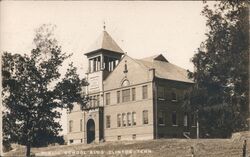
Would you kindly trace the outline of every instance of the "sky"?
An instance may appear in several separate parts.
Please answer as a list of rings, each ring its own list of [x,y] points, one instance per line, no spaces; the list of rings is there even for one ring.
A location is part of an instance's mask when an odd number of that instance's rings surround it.
[[[74,65],[78,67],[78,72],[83,78],[87,69],[87,60],[84,54],[100,35],[103,30],[103,24],[105,21],[106,30],[123,50],[130,56],[134,58],[143,58],[159,54],[163,54],[168,61],[188,70],[193,71],[193,66],[190,60],[195,53],[201,42],[206,39],[206,19],[200,14],[204,6],[203,1],[160,1],[156,2],[152,1],[96,1],[91,2],[89,1],[0,1],[0,49],[1,53],[5,51],[14,53],[29,54],[32,48],[34,48],[33,40],[35,33],[35,29],[44,24],[53,24],[57,26],[55,33],[56,38],[61,46],[63,52],[73,53],[73,55],[67,62],[73,61]],[[67,129],[67,120],[64,112],[63,117],[61,121],[64,129],[63,134],[65,134]],[[62,67],[62,72],[65,71],[66,67]]]

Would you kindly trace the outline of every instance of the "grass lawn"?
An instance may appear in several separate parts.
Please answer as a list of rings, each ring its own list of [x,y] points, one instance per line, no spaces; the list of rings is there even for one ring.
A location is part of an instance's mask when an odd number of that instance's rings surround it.
[[[196,157],[242,157],[242,148],[244,139],[247,139],[248,143],[247,149],[248,153],[248,156],[250,156],[250,131],[247,132],[240,133],[238,134],[234,134],[231,139],[167,139],[152,140],[140,141],[132,141],[112,142],[108,142],[97,144],[77,144],[69,145],[53,146],[41,148],[32,148],[32,153],[38,156],[57,156],[55,157],[67,156],[76,157],[74,156],[95,157],[108,157],[112,156],[137,157],[191,157],[193,151],[195,156]],[[25,147],[20,147],[16,149],[5,154],[5,156],[25,156]]]

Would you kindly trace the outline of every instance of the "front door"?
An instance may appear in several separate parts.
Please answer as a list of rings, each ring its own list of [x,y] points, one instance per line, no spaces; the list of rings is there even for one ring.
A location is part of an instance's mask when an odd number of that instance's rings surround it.
[[[87,143],[90,143],[94,141],[95,139],[95,124],[93,119],[89,119],[87,123]]]

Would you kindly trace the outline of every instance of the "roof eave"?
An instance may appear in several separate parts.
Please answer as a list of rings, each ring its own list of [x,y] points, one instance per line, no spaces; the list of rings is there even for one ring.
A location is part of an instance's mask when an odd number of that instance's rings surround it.
[[[94,50],[83,54],[87,56],[90,55],[88,54],[99,52],[97,51],[102,51],[102,50],[116,53],[122,55],[125,53],[123,52],[119,52],[106,49],[101,48],[96,50]]]
[[[155,78],[165,80],[178,82],[183,83],[191,84],[195,84],[196,83],[190,80],[190,82],[181,80],[176,80],[172,79],[164,78],[157,76],[155,76]]]

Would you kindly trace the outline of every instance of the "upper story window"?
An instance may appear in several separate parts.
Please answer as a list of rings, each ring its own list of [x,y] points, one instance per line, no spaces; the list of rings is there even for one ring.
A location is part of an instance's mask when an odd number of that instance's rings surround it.
[[[119,61],[117,58],[110,57],[106,56],[104,56],[104,61],[103,65],[104,67],[103,68],[108,71],[110,71],[110,72],[114,70]]]
[[[117,103],[120,103],[120,91],[117,91]]]
[[[143,113],[143,124],[148,124],[148,110],[144,110]]]
[[[122,87],[129,86],[130,84],[130,83],[127,79],[122,82]]]
[[[177,96],[176,92],[172,92],[171,95],[172,102],[173,101],[177,101]]]
[[[149,86],[145,85],[143,86],[142,87],[142,99],[147,99],[148,97],[148,87]]]
[[[93,104],[93,100],[92,96],[89,96],[89,105],[92,106]]]
[[[126,102],[130,101],[130,89],[125,89],[127,90],[122,90],[122,102]]]
[[[136,92],[135,88],[132,88],[132,101],[135,101],[136,99]]]
[[[100,96],[98,94],[96,97],[96,106],[100,106]]]
[[[106,93],[106,105],[110,105],[110,93]]]
[[[165,98],[164,87],[162,86],[158,86],[158,90],[157,94],[159,99],[164,99]]]
[[[73,120],[70,120],[69,123],[69,132],[72,132],[73,130]]]
[[[93,101],[93,107],[97,106],[96,105],[96,96],[94,96],[92,97]]]
[[[110,128],[111,123],[111,119],[110,115],[107,115],[106,118],[106,128]]]
[[[101,57],[100,56],[93,58],[89,59],[89,72],[95,72],[101,70]]]

